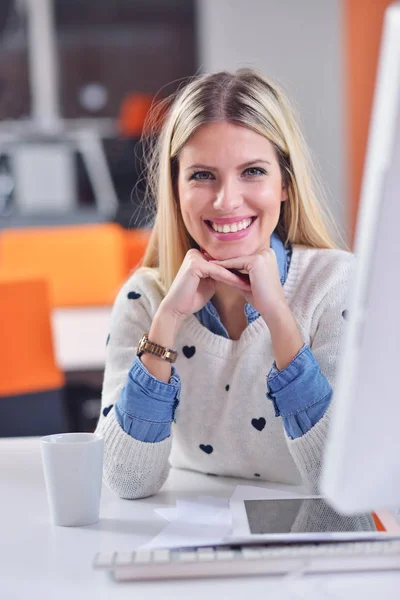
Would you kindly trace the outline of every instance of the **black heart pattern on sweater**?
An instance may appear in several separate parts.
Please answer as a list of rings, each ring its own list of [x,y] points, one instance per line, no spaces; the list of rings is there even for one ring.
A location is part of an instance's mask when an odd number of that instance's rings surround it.
[[[201,450],[207,454],[211,454],[213,451],[213,447],[210,445],[208,445],[200,444],[199,447]]]
[[[348,319],[348,310],[344,310],[342,313],[342,317],[346,320]]]
[[[265,418],[262,417],[258,419],[254,418],[253,418],[251,422],[252,426],[258,430],[258,431],[262,431],[264,428],[266,424],[266,422]]]
[[[259,473],[255,473],[254,476],[256,477],[260,477],[260,474]]]
[[[228,385],[225,386],[225,390],[228,391],[229,391],[230,387],[229,383]]]
[[[112,408],[113,406],[113,404],[112,404],[109,406],[104,408],[103,411],[103,415],[106,417]]]
[[[132,291],[127,294],[128,299],[132,299],[135,300],[140,298],[141,296],[141,294],[134,291]]]
[[[196,348],[193,346],[184,346],[182,350],[185,357],[189,359],[189,358],[193,357],[196,351]]]

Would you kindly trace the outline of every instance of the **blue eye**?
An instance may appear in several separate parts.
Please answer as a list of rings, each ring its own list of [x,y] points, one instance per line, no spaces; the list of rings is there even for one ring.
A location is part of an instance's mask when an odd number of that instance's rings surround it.
[[[203,170],[201,171],[197,171],[191,174],[189,180],[200,181],[206,181],[211,180],[216,178],[210,171]],[[266,172],[263,168],[257,167],[248,167],[242,174],[251,178],[261,176],[266,174]]]
[[[214,176],[208,171],[197,171],[190,176],[190,180],[201,181],[205,181],[210,179],[210,178]]]
[[[250,175],[248,176],[253,177],[266,174],[266,172],[264,169],[257,167],[250,167],[245,170],[244,173]]]

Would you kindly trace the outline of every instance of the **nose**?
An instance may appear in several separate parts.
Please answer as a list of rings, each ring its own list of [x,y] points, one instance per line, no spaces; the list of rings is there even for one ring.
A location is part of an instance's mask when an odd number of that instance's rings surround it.
[[[243,198],[242,193],[236,181],[229,178],[224,180],[219,187],[213,204],[214,210],[226,213],[233,212],[243,204]]]

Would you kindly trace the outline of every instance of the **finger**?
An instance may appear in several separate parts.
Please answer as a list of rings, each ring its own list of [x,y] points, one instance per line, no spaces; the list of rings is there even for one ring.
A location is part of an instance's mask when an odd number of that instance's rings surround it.
[[[245,291],[250,291],[251,289],[249,281],[244,279],[238,274],[233,273],[223,267],[220,267],[216,265],[210,265],[211,269],[208,269],[208,275],[215,280],[232,286],[237,287]]]
[[[251,287],[249,283],[245,280],[239,277],[234,275],[232,279],[225,276],[221,276],[218,274],[212,274],[211,278],[218,282],[223,283],[232,287],[236,287],[244,291],[251,291]]]
[[[249,273],[241,272],[240,270],[234,269],[228,269],[228,270],[236,275],[243,281],[247,283],[250,283],[250,276],[247,274]]]
[[[196,255],[198,253],[201,260],[200,272],[202,273],[201,278],[210,277],[217,281],[233,286],[237,287],[245,291],[250,291],[249,278],[239,273],[233,273],[224,267],[219,265],[212,261],[206,260],[206,259],[202,252],[196,251]]]
[[[213,257],[210,256],[205,250],[201,248],[200,251],[204,257],[205,257],[207,261],[210,261],[214,260]]]
[[[222,260],[214,260],[208,261],[212,264],[216,264],[228,269],[233,269],[240,270],[240,269],[248,271],[249,269],[249,262],[251,262],[251,257],[238,257]]]

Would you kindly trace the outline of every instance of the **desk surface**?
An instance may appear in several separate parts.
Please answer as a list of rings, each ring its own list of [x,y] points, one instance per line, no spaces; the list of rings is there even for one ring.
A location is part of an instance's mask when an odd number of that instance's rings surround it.
[[[181,470],[173,470],[159,494],[150,498],[133,501],[121,500],[103,485],[100,520],[96,525],[79,528],[55,527],[49,524],[47,501],[41,463],[39,438],[0,439],[0,494],[1,502],[0,525],[1,538],[0,551],[0,597],[5,600],[25,600],[30,597],[45,600],[81,600],[111,600],[141,598],[148,600],[182,599],[199,600],[219,598],[241,599],[247,594],[254,600],[259,598],[300,599],[375,599],[378,595],[386,600],[399,598],[400,586],[400,573],[378,573],[296,577],[284,581],[279,577],[257,577],[190,581],[115,583],[107,573],[93,571],[91,565],[95,552],[117,550],[128,551],[149,540],[165,526],[165,520],[153,512],[156,507],[174,506],[176,497],[189,497],[204,494],[229,498],[236,485],[248,483],[241,480],[208,476]],[[250,484],[262,486],[262,481]]]

